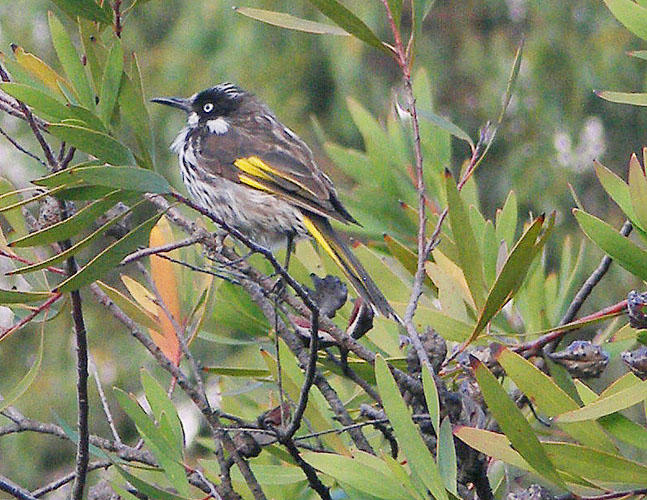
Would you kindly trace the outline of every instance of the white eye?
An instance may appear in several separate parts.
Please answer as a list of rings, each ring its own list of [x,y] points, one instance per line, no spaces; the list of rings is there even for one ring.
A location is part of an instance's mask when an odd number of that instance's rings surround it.
[[[204,112],[208,113],[212,111],[214,107],[213,103],[209,102],[203,106],[203,108]]]

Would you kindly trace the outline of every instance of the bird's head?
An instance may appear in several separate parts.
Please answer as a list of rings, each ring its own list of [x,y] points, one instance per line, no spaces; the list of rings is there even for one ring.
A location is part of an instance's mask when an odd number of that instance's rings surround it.
[[[239,108],[246,93],[238,87],[230,83],[223,83],[206,89],[187,98],[169,97],[161,97],[150,99],[154,102],[184,110],[187,114],[187,121],[189,126],[197,126],[201,124],[207,124],[216,133],[225,133],[219,132],[228,128],[226,119]]]

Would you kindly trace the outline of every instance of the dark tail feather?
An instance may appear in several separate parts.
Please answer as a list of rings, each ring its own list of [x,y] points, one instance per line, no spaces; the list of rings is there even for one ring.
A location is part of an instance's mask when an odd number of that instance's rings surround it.
[[[304,216],[304,220],[308,230],[317,242],[330,256],[345,274],[358,294],[367,301],[380,313],[401,323],[399,316],[394,311],[378,287],[370,277],[362,265],[347,245],[341,239],[333,229],[329,221],[322,217],[315,215]]]

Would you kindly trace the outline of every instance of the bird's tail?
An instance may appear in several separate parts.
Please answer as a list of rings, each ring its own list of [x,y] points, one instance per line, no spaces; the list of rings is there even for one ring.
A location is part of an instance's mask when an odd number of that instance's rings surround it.
[[[384,316],[392,318],[401,323],[400,319],[380,290],[348,246],[344,243],[326,218],[312,214],[303,216],[304,224],[317,243],[325,250],[344,273],[358,294]]]

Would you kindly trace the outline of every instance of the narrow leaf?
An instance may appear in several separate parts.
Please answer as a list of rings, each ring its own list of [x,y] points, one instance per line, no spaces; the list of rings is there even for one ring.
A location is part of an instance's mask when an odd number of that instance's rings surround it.
[[[233,367],[225,366],[208,366],[203,368],[204,372],[225,376],[249,378],[265,378],[270,376],[270,371],[266,368]]]
[[[378,387],[385,411],[394,430],[399,442],[413,472],[437,500],[448,500],[444,485],[435,461],[425,444],[418,429],[413,422],[408,409],[400,394],[399,389],[384,358],[378,355],[375,362],[375,374]]]
[[[118,96],[122,79],[124,60],[124,55],[122,46],[120,40],[116,38],[110,51],[108,57],[104,71],[100,93],[100,98],[98,106],[99,115],[105,124],[109,124]]]
[[[457,460],[451,423],[449,417],[445,417],[442,422],[438,436],[437,447],[438,468],[441,476],[443,478],[446,489],[458,497],[457,486]]]
[[[438,390],[433,377],[430,371],[432,368],[428,366],[424,366],[422,370],[422,377],[425,399],[427,406],[429,415],[435,432],[438,435],[440,428],[440,405],[439,401]]]
[[[35,302],[47,299],[53,295],[49,292],[32,292],[12,290],[0,290],[0,304],[19,304]]]
[[[454,180],[448,171],[445,175],[445,184],[451,229],[454,237],[458,252],[460,266],[463,272],[476,307],[480,310],[484,303],[485,289],[485,281],[482,258],[476,238],[473,231],[468,212],[461,198]]]
[[[181,358],[181,347],[177,336],[182,332],[176,332],[175,325],[182,324],[178,283],[176,278],[174,264],[167,260],[155,255],[150,255],[151,275],[164,306],[157,304],[157,315],[160,320],[160,329],[150,331],[152,339],[170,360],[179,365]],[[149,247],[153,248],[173,242],[173,236],[171,228],[166,218],[162,217],[152,229],[149,238]]]
[[[173,435],[173,440],[168,440],[175,443],[178,450],[182,451],[184,447],[184,434],[181,421],[175,407],[167,394],[167,392],[151,374],[146,369],[141,369],[141,383],[153,414],[159,422],[164,414],[166,418],[166,422],[170,425],[170,429]]]
[[[647,280],[647,252],[643,249],[628,239],[624,237],[610,225],[598,218],[585,212],[575,209],[574,214],[584,233],[606,253],[631,273],[643,280]]]
[[[347,484],[360,492],[382,499],[393,500],[405,500],[410,498],[402,488],[402,485],[393,476],[385,474],[356,460],[336,454],[328,453],[304,452],[302,456],[304,460],[316,469],[336,479],[340,482]]]
[[[98,280],[97,283],[116,305],[121,309],[133,320],[137,323],[148,328],[159,328],[158,319],[139,305],[131,300],[119,291]]]
[[[633,105],[640,106],[647,106],[647,93],[630,93],[626,92],[604,91],[595,91],[597,96],[608,101],[616,103]]]
[[[468,143],[473,150],[475,147],[474,143],[469,134],[447,119],[428,110],[421,109],[417,111],[418,115],[423,119],[430,122],[456,137]]]
[[[467,343],[471,342],[476,339],[488,323],[510,299],[515,291],[521,286],[534,257],[538,238],[544,221],[544,216],[536,218],[519,240],[510,253],[499,274],[490,290],[484,306],[481,311],[478,321]]]
[[[489,409],[495,419],[515,450],[540,474],[550,481],[565,488],[563,481],[556,471],[535,433],[523,415],[504,390],[494,376],[480,360],[472,356],[471,365]]]
[[[141,224],[131,231],[124,237],[113,243],[95,257],[75,274],[60,284],[56,291],[63,293],[78,289],[99,279],[106,273],[113,268],[129,253],[135,249],[142,235],[150,231],[161,215],[162,214],[156,214]]]
[[[0,84],[0,88],[6,93],[34,109],[38,113],[57,120],[61,120],[74,117],[68,107],[55,98],[33,87],[27,85],[16,83],[9,83],[5,82]]]
[[[85,70],[80,57],[73,45],[69,35],[62,24],[51,11],[49,14],[49,23],[53,44],[62,66],[78,97],[80,103],[85,107],[91,110],[95,107],[93,92],[89,84]]]
[[[555,418],[555,422],[576,422],[588,420],[594,420],[607,415],[623,410],[641,402],[647,398],[647,380],[629,388],[606,397],[602,397],[592,403],[587,405],[582,408],[564,413]]]
[[[52,0],[54,4],[55,4],[73,20],[76,21],[77,15],[94,22],[100,22],[108,25],[112,24],[112,16],[109,2],[104,2],[104,6],[108,8],[102,8],[93,0]]]
[[[90,166],[92,167],[74,167],[33,181],[35,185],[50,187],[65,185],[75,181],[83,181],[88,184],[96,186],[102,186],[133,191],[165,194],[171,192],[171,187],[167,180],[159,174],[153,171],[137,167]]]
[[[13,405],[29,388],[37,377],[42,363],[44,352],[44,333],[45,321],[43,321],[40,334],[40,341],[38,351],[36,355],[36,359],[31,367],[25,375],[12,390],[3,395],[3,399],[0,402],[0,412]]]
[[[236,12],[250,18],[272,25],[293,30],[316,34],[326,34],[347,36],[349,33],[338,27],[303,19],[284,13],[245,7],[233,7]]]
[[[631,157],[629,164],[629,189],[631,198],[631,202],[637,219],[641,228],[647,228],[647,180],[644,172],[634,152]]]
[[[77,234],[83,229],[95,222],[97,218],[105,213],[116,203],[124,198],[123,193],[116,191],[106,197],[82,208],[71,217],[38,231],[33,232],[26,236],[8,243],[12,247],[26,247],[49,244],[67,239]]]
[[[326,16],[347,32],[366,43],[387,53],[392,54],[389,50],[371,30],[367,25],[356,16],[348,9],[336,0],[310,0],[310,2]]]
[[[64,141],[80,150],[108,163],[115,165],[132,165],[135,163],[134,158],[129,149],[117,140],[106,134],[77,125],[57,124],[52,124],[47,128],[52,134]]]
[[[122,213],[115,217],[92,233],[79,241],[67,249],[45,260],[13,270],[7,273],[9,275],[29,273],[41,270],[65,260],[69,257],[76,254],[100,238],[105,231],[122,219],[136,207],[143,202],[140,202],[132,207],[127,211]]]
[[[568,411],[579,409],[579,404],[566,393],[548,376],[538,369],[535,365],[508,349],[501,349],[496,356],[497,360],[517,386],[535,404],[539,410],[551,418]],[[586,445],[608,451],[614,451],[615,447],[597,423],[590,422],[578,424],[558,424],[562,429],[574,438]]]
[[[47,87],[55,93],[65,97],[64,93],[61,90],[60,84],[66,84],[65,79],[56,73],[50,66],[34,55],[25,51],[20,46],[12,46],[16,61],[19,65],[37,78]]]

